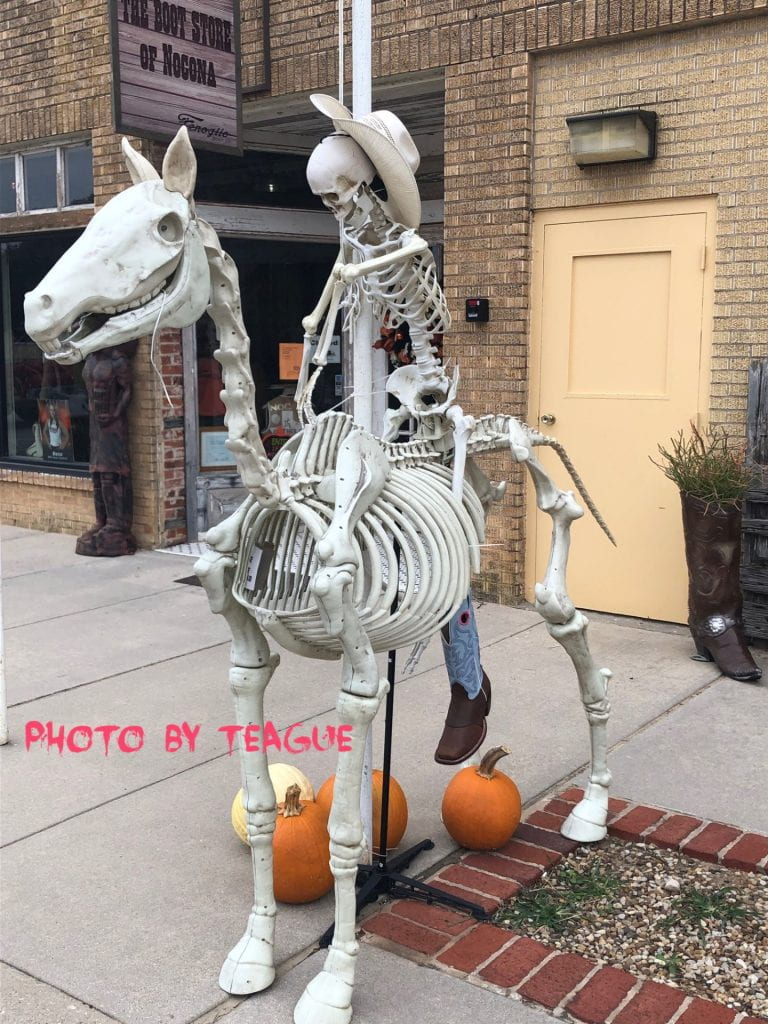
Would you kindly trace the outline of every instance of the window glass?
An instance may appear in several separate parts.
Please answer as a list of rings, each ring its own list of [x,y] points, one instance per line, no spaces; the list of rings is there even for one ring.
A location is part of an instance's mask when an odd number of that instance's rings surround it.
[[[68,148],[64,149],[65,175],[65,205],[69,206],[93,203],[92,151],[89,145]]]
[[[6,157],[0,158],[0,213],[16,213],[15,173],[15,156]]]
[[[256,408],[264,445],[271,458],[300,427],[294,399],[303,346],[302,316],[315,307],[338,252],[337,245],[245,239],[227,237],[221,240],[224,248],[237,264],[240,279],[243,319],[251,340],[250,363],[254,381]],[[226,430],[224,423],[225,408],[219,396],[222,388],[220,367],[213,354],[218,346],[214,324],[206,314],[197,324],[198,411],[200,434],[200,464],[204,471],[231,465],[231,456],[223,446]],[[337,406],[342,398],[341,344],[331,346],[327,365],[318,380],[313,395],[314,410],[318,413]]]
[[[82,364],[63,366],[43,359],[42,352],[24,332],[23,300],[25,292],[32,290],[56,261],[78,236],[78,232],[40,233],[3,242],[0,246],[0,333],[3,347],[3,358],[0,362],[0,457],[71,468],[87,468],[89,456],[88,405],[81,372]]]
[[[55,209],[57,205],[56,151],[52,151],[26,155],[23,157],[25,181],[25,206],[26,210],[49,209]]]

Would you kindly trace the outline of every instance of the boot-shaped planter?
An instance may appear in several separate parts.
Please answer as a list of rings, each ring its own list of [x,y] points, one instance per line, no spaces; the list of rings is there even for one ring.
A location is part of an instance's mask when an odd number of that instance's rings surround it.
[[[681,492],[686,555],[689,577],[689,624],[699,660],[714,661],[723,674],[741,681],[760,680],[761,673],[746,646],[741,623],[742,601],[739,576],[741,533],[741,511],[738,506],[709,502]]]

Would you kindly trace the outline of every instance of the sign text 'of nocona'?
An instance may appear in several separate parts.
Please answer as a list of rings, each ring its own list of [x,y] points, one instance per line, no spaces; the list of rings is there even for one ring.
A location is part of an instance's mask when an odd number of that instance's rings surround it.
[[[232,53],[232,23],[225,19],[188,9],[182,5],[158,0],[148,0],[121,0],[123,21],[129,24],[228,53]],[[198,82],[215,89],[217,84],[214,65],[212,61],[175,50],[171,44],[163,42],[161,57],[158,53],[158,47],[147,43],[142,43],[139,49],[141,69],[152,73],[160,69],[163,75],[193,82]]]

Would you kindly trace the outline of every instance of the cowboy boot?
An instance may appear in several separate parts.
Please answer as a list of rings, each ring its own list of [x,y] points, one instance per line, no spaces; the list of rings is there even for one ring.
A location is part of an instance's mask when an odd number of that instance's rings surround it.
[[[480,693],[470,700],[464,687],[458,683],[453,683],[451,687],[451,699],[442,734],[435,752],[434,758],[437,763],[447,765],[461,764],[479,749],[485,739],[487,732],[487,724],[486,719],[491,709],[491,684],[484,671]]]
[[[469,594],[451,620],[442,630],[442,639],[445,662],[451,684],[451,699],[443,731],[434,755],[436,763],[448,765],[460,764],[478,750],[487,735],[487,718],[491,705],[491,685],[481,665],[479,639],[472,601]],[[469,697],[468,690],[475,693],[475,697]]]
[[[681,492],[685,546],[689,577],[689,625],[697,652],[696,660],[714,661],[723,674],[740,681],[754,681],[761,678],[761,673],[747,648],[741,622],[742,600],[740,584],[741,507],[706,501]]]

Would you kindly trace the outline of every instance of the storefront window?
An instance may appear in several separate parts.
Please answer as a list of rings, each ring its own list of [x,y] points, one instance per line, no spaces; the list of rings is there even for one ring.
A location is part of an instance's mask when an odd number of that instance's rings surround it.
[[[53,264],[75,240],[79,232],[68,231],[34,234],[3,242],[0,246],[0,327],[2,334],[3,353],[0,407],[0,457],[16,462],[63,469],[87,469],[89,453],[88,416],[87,398],[82,379],[81,364],[66,367],[44,359],[41,350],[24,332],[23,298],[26,292],[34,288]]]
[[[26,205],[26,210],[55,209],[57,205],[57,197],[56,154],[54,150],[40,153],[25,155],[23,159]]]
[[[92,204],[94,200],[93,185],[92,154],[90,145],[74,147],[63,149],[65,170],[65,206]]]
[[[222,238],[222,244],[238,266],[244,321],[251,340],[251,368],[254,380],[256,407],[264,444],[268,454],[272,457],[300,427],[294,400],[303,346],[302,318],[315,307],[339,250],[335,245]],[[200,436],[200,467],[203,472],[230,469],[235,463],[225,446],[224,407],[219,397],[221,389],[221,367],[212,355],[217,345],[214,324],[204,315],[196,327],[197,351],[198,404]],[[339,404],[342,400],[341,355],[338,339],[332,347],[328,363],[314,390],[314,410],[319,413]]]
[[[93,204],[93,186],[92,149],[89,142],[31,152],[22,152],[0,157],[0,215],[16,215]]]
[[[196,198],[199,203],[217,203],[279,207],[295,209],[323,209],[321,202],[308,188],[306,178],[306,156],[280,153],[269,153],[246,150],[242,156],[232,156],[227,154],[201,151],[197,153],[198,167]]]
[[[15,169],[15,157],[0,157],[0,214],[5,213],[16,213]]]

